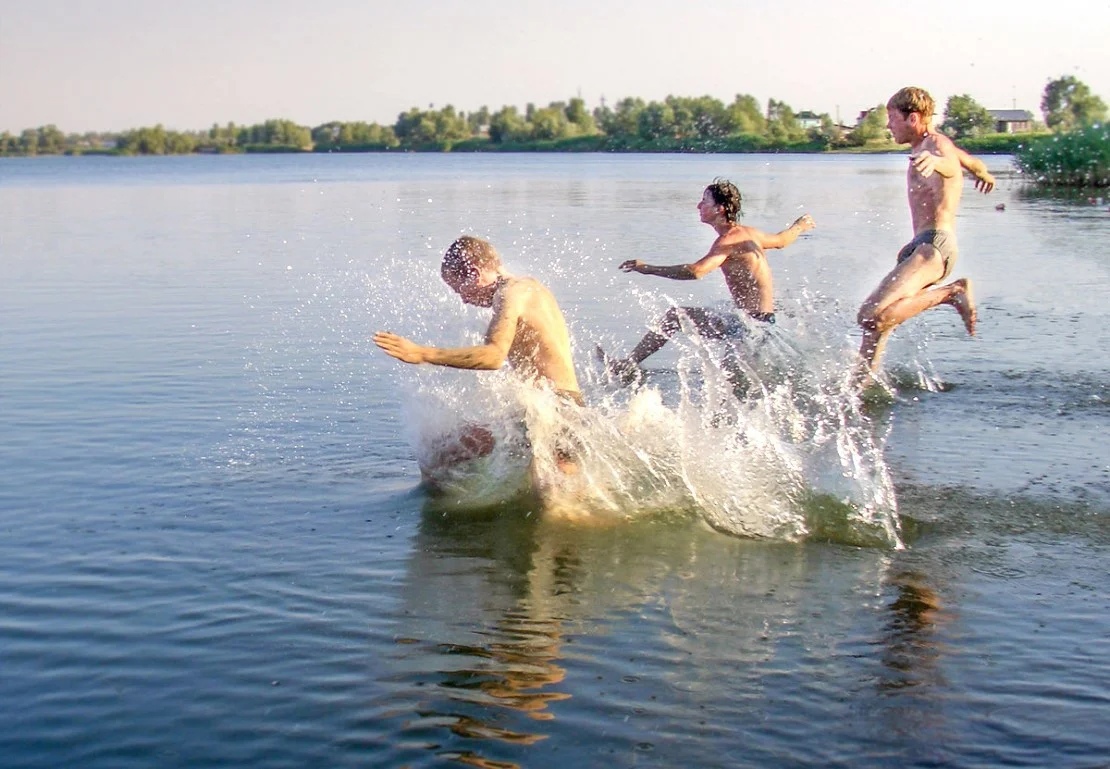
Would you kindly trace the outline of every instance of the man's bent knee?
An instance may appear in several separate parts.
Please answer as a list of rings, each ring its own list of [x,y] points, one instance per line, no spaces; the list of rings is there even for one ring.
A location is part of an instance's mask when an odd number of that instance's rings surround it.
[[[660,322],[659,333],[666,337],[670,337],[677,333],[681,327],[679,312],[676,308],[670,308],[664,315]]]

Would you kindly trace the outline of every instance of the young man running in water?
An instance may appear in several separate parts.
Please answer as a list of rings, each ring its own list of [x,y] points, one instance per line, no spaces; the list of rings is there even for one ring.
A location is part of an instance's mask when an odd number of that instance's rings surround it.
[[[857,320],[863,332],[859,354],[862,360],[864,381],[869,381],[877,371],[886,342],[893,329],[913,316],[941,304],[949,304],[960,314],[969,335],[974,335],[977,317],[970,281],[964,278],[939,286],[951,273],[958,254],[954,226],[963,186],[962,170],[968,170],[975,178],[975,188],[987,194],[994,188],[995,180],[983,163],[955,145],[949,138],[930,129],[935,106],[932,97],[923,89],[907,86],[894,94],[887,103],[888,126],[896,142],[910,145],[907,190],[914,236],[899,252],[896,265],[860,307]]]
[[[764,250],[786,248],[803,233],[816,227],[809,213],[801,216],[785,230],[772,234],[738,223],[742,199],[739,190],[730,181],[719,179],[706,188],[697,207],[701,221],[715,229],[717,236],[707,254],[696,262],[669,266],[652,266],[638,260],[628,260],[619,265],[620,270],[676,280],[697,280],[720,268],[735,306],[754,320],[769,324],[775,323],[772,276]],[[639,377],[639,364],[664,346],[671,337],[680,330],[682,316],[688,317],[699,335],[712,339],[740,338],[746,333],[744,321],[733,313],[722,313],[700,307],[671,307],[656,325],[656,330],[649,331],[625,359],[611,359],[599,347],[596,352],[610,371],[622,381],[630,383]]]
[[[569,332],[563,315],[553,295],[543,284],[533,278],[512,276],[503,267],[499,254],[489,242],[468,235],[457,239],[447,250],[441,264],[441,277],[465,304],[493,309],[493,314],[483,345],[448,348],[420,345],[396,334],[380,331],[374,335],[373,342],[390,356],[410,364],[424,363],[461,369],[497,370],[506,362],[517,375],[534,386],[550,388],[561,400],[571,404],[584,405],[573,365]],[[472,426],[458,443],[440,452],[437,463],[446,465],[488,454],[493,450],[493,436],[487,429]],[[556,449],[556,461],[563,473],[573,473],[578,469],[569,452]]]

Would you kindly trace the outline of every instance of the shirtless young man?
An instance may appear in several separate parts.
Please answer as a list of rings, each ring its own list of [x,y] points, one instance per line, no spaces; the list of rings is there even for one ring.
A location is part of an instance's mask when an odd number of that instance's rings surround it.
[[[499,254],[489,242],[470,236],[462,236],[447,249],[441,265],[441,277],[466,305],[492,308],[493,314],[483,345],[448,348],[420,345],[396,334],[382,331],[375,334],[372,341],[390,356],[407,363],[420,364],[424,363],[461,369],[497,370],[507,361],[514,372],[537,387],[548,387],[563,400],[579,405],[583,403],[573,365],[569,333],[564,317],[553,295],[543,284],[533,278],[512,276],[503,267]],[[458,444],[442,452],[438,461],[448,464],[487,454],[493,449],[493,435],[483,427],[468,430]],[[558,451],[557,462],[564,472],[575,472],[574,460]]]
[[[816,227],[809,213],[801,216],[785,230],[772,234],[738,223],[741,210],[741,195],[736,186],[720,178],[706,188],[697,206],[701,221],[711,226],[718,236],[705,256],[693,263],[668,266],[652,266],[638,260],[627,260],[618,267],[623,271],[657,276],[674,280],[697,280],[720,268],[735,306],[757,321],[770,324],[775,323],[772,276],[764,250],[786,248],[803,233]],[[726,314],[699,307],[679,307],[668,310],[657,324],[658,330],[649,331],[625,359],[610,359],[599,347],[597,353],[612,373],[626,383],[638,378],[640,363],[663,347],[680,328],[681,316],[685,316],[693,323],[698,335],[713,339],[735,338],[745,335],[743,320],[730,313]]]
[[[974,335],[977,318],[970,281],[963,279],[940,285],[951,273],[957,254],[954,224],[963,185],[962,171],[967,169],[975,178],[975,188],[987,194],[993,189],[996,182],[983,163],[955,145],[948,137],[929,130],[935,103],[927,92],[919,88],[907,87],[894,94],[887,103],[888,126],[896,142],[911,144],[907,180],[908,198],[915,237],[898,253],[896,266],[864,302],[859,311],[857,320],[863,331],[860,354],[866,370],[862,372],[865,382],[877,371],[885,343],[893,329],[913,316],[941,304],[951,305],[960,315],[969,334]]]

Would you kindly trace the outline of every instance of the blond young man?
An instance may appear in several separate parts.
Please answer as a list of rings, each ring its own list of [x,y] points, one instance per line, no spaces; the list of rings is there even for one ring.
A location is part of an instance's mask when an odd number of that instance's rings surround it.
[[[974,335],[977,317],[970,280],[962,279],[940,285],[951,273],[957,257],[955,218],[963,189],[963,170],[975,176],[975,188],[987,194],[995,187],[995,180],[983,163],[957,146],[947,137],[931,130],[935,105],[932,97],[922,89],[908,86],[894,94],[887,103],[888,126],[896,142],[910,145],[907,191],[914,236],[899,252],[896,266],[867,298],[859,310],[857,321],[863,332],[860,350],[865,381],[877,372],[885,344],[894,328],[918,314],[941,304],[952,306],[959,314],[969,335]]]

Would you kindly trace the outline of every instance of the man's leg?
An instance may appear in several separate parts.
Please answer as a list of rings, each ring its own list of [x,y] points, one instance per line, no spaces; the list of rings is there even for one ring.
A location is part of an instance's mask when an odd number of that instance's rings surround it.
[[[974,335],[977,318],[977,313],[974,304],[971,283],[968,279],[959,279],[946,285],[929,288],[915,295],[891,304],[880,319],[880,325],[889,324],[893,327],[914,316],[940,304],[949,304],[959,312],[969,335]]]
[[[663,347],[669,339],[681,329],[681,320],[683,315],[693,323],[695,331],[701,336],[712,339],[722,339],[727,333],[728,319],[718,313],[699,307],[670,308],[660,321],[658,332],[652,331],[647,334],[628,356],[627,360],[637,365]]]
[[[718,313],[698,307],[672,307],[661,318],[658,331],[649,331],[626,358],[620,359],[609,358],[599,346],[596,351],[598,358],[604,362],[611,373],[628,382],[634,381],[639,375],[639,365],[646,359],[663,348],[666,344],[681,328],[681,320],[684,315],[693,323],[696,333],[706,338],[721,339],[727,335],[728,319]]]
[[[909,257],[898,263],[866,300],[859,310],[857,321],[863,332],[859,354],[871,373],[877,370],[889,334],[899,325],[910,318],[941,303],[951,303],[959,310],[970,330],[974,328],[974,317],[969,321],[954,298],[958,294],[969,292],[969,282],[962,280],[944,286],[927,288],[944,276],[943,259],[935,247],[922,243]],[[973,304],[969,312],[974,316]]]

